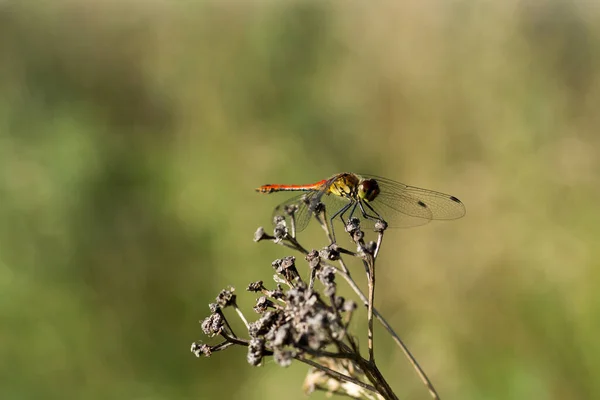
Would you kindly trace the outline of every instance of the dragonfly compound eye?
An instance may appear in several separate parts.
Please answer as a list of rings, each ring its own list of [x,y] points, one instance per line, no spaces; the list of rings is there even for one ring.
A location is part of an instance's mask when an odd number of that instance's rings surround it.
[[[375,179],[365,179],[359,184],[358,191],[358,197],[368,202],[372,201],[379,195],[380,191],[379,185]]]

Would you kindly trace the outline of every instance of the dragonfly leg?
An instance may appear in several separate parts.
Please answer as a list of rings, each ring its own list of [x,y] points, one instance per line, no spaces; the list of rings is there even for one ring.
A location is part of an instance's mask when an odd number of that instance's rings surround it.
[[[350,203],[346,206],[344,211],[340,214],[340,218],[343,224],[346,225],[354,213],[356,209],[357,205],[357,203],[355,202],[350,213],[350,218],[349,218],[346,220],[345,221],[343,217],[345,213],[349,208],[352,203]]]
[[[384,221],[382,217],[366,202],[359,202],[359,203],[361,211],[362,214],[365,219],[368,219],[378,221]],[[374,216],[368,214],[363,206],[363,203],[371,211],[376,215]]]
[[[343,223],[345,223],[343,217],[344,213],[351,207],[352,203],[348,203],[330,217],[330,224],[332,231],[333,239],[335,243],[335,236],[333,224],[334,219],[338,216],[339,216]],[[354,207],[356,207],[356,203],[355,202]],[[355,210],[351,211],[354,212],[354,211]]]

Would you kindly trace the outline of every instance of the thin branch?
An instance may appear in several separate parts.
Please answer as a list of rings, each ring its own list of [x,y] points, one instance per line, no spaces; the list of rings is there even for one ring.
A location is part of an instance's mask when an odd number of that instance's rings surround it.
[[[409,361],[419,377],[430,393],[431,397],[435,400],[440,400],[440,397],[427,375],[400,337],[396,333],[391,326],[374,306],[373,308],[373,314],[380,322],[403,352],[405,356]],[[368,307],[368,300],[367,298],[352,278],[350,274],[338,269],[339,272],[359,297],[364,305]],[[347,269],[343,263],[342,264],[343,269]]]
[[[247,347],[249,345],[249,341],[244,339],[239,338],[235,336],[231,336],[222,330],[221,329],[220,335],[228,341],[234,344],[242,345]]]
[[[379,253],[379,249],[380,250],[383,238],[384,231],[383,230],[379,232],[377,242],[375,251],[373,257],[376,259]]]
[[[295,356],[294,358],[299,361],[303,362],[317,369],[322,371],[327,374],[336,379],[342,380],[356,385],[373,392],[378,393],[378,391],[375,387],[340,373],[334,370],[317,363],[311,360],[304,358],[300,356]]]
[[[369,289],[368,298],[368,308],[367,312],[368,324],[368,343],[369,359],[371,363],[374,363],[374,347],[373,316],[374,301],[375,291],[375,261],[372,255],[366,253],[366,258],[365,263],[368,269],[368,291]]]
[[[235,310],[238,315],[245,325],[246,329],[248,329],[249,325],[245,317],[242,312],[237,305],[236,303],[234,306],[234,308]]]

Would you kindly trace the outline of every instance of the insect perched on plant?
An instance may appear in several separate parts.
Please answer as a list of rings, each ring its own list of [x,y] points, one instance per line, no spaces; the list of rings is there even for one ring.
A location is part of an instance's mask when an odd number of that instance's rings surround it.
[[[378,221],[384,221],[390,227],[408,227],[421,225],[433,220],[450,220],[459,218],[465,215],[465,207],[459,199],[451,195],[407,185],[380,177],[344,172],[312,184],[300,185],[268,184],[260,187],[255,190],[267,194],[277,192],[287,191],[306,192],[284,202],[275,208],[274,214],[282,215],[287,207],[296,205],[297,209],[294,215],[296,232],[306,228],[311,217],[321,202],[324,206],[329,216],[331,227],[338,216],[345,225],[350,218],[356,217],[361,220],[361,226],[372,226]]]

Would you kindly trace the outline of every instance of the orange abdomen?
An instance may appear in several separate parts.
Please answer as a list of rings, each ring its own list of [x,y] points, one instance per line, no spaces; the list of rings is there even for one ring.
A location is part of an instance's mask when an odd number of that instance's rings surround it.
[[[269,194],[270,193],[284,191],[309,191],[318,190],[329,180],[323,180],[316,183],[303,185],[296,185],[274,184],[269,184],[261,186],[255,189],[257,192]]]

